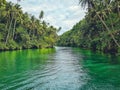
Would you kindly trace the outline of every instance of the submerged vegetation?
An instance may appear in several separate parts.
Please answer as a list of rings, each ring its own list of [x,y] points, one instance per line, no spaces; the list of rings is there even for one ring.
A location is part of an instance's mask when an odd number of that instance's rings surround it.
[[[70,31],[66,32],[62,35],[61,35],[59,40],[58,41],[58,45],[63,46],[75,46],[84,48],[88,48],[94,50],[98,50],[100,51],[114,53],[112,52],[118,53],[120,50],[120,0],[79,0],[80,4],[82,7],[86,7],[87,4],[87,10],[88,10],[84,19],[79,22],[75,25],[73,27]]]
[[[42,19],[44,15],[44,11],[41,11],[39,17],[39,19],[35,18],[34,16],[30,15],[26,12],[24,13],[21,8],[19,4],[14,4],[5,0],[0,0],[0,50],[11,50],[20,49],[37,48],[44,48],[53,47],[56,41],[58,36],[57,33],[58,29],[54,28],[56,27],[51,26],[43,20]]]

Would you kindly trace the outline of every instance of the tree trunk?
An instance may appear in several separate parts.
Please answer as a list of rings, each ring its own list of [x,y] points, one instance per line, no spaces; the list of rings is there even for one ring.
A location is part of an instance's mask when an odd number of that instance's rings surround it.
[[[7,44],[10,33],[10,31],[12,26],[13,18],[13,14],[12,16],[9,27],[8,32],[6,39],[5,46]]]
[[[15,30],[16,28],[16,24],[17,20],[15,18],[14,26],[13,30],[12,39],[14,39]]]
[[[102,23],[110,34],[113,40],[118,47],[120,47],[119,43],[117,41],[114,36],[110,31],[110,30],[106,24],[103,20],[99,15],[97,12],[98,19],[99,18],[100,19]]]

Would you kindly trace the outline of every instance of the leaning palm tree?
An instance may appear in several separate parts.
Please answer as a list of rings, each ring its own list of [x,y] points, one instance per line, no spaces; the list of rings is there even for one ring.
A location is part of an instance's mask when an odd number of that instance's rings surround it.
[[[108,25],[105,23],[105,20],[101,17],[101,15],[104,15],[102,13],[106,14],[106,11],[105,11],[107,8],[108,14],[110,15],[111,13],[113,13],[111,8],[111,2],[112,0],[103,0],[100,3],[102,2],[102,4],[101,5],[105,8],[102,9],[97,11],[96,8],[99,7],[97,4],[95,4],[95,2],[94,2],[95,8],[94,9],[95,12],[96,12],[96,16],[98,17],[102,24],[103,24],[103,26],[106,28],[107,31],[107,30],[113,40],[117,46],[120,47],[120,45],[111,31],[111,32],[110,27],[108,27]],[[107,19],[110,19],[110,24],[113,27],[111,28],[114,31],[115,30],[113,26],[113,21],[112,21],[111,17],[108,16],[108,15],[105,15],[107,17]],[[103,12],[101,13],[101,12]]]
[[[7,20],[6,28],[4,29],[7,29],[7,34],[5,42],[5,46],[7,44],[10,34],[12,26],[14,14],[13,10],[13,6],[12,8],[13,4],[10,2],[9,3],[8,2],[6,6],[7,14],[6,14],[9,18],[8,19],[10,20]],[[9,23],[8,24],[8,22],[9,22]]]
[[[111,0],[100,0],[102,1],[96,0],[79,0],[79,2],[83,8],[85,8],[87,4],[88,10],[88,12],[91,13],[90,10],[94,11],[96,14],[96,15],[99,19],[103,25],[110,34],[113,40],[118,47],[120,47],[120,45],[117,41],[114,36],[111,32],[109,28],[101,16],[101,12],[100,14],[101,8],[98,9],[100,10],[97,9],[99,6],[101,2],[107,5],[105,6],[108,6],[108,2],[110,5]],[[103,4],[102,3],[102,5],[103,5]]]
[[[16,28],[17,20],[21,20],[21,15],[22,13],[20,5],[16,4],[14,7],[14,19],[13,28],[12,39],[14,39],[15,30]]]

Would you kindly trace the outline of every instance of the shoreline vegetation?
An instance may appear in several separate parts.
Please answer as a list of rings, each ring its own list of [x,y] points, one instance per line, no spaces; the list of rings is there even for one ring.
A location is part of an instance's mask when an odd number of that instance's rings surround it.
[[[106,53],[120,53],[120,0],[79,0],[80,4],[83,8],[87,7],[87,10],[85,18],[77,23],[78,24],[74,25],[72,29],[66,32],[60,36],[58,41],[57,44],[59,46],[68,46],[84,48],[93,50],[94,51],[100,51]]]
[[[56,28],[55,27],[50,25],[50,24],[43,20],[44,15],[44,11],[42,10],[41,10],[39,15],[39,19],[38,20],[35,16],[28,14],[26,11],[25,14],[22,10],[21,6],[17,3],[18,4],[13,4],[12,2],[8,2],[5,0],[0,0],[0,51],[18,50],[23,49],[28,49],[45,48],[53,48],[54,45],[58,38],[57,32],[60,30]]]
[[[72,29],[66,32],[59,36],[58,37],[57,32],[62,28],[56,28],[45,21],[43,19],[44,15],[44,11],[42,10],[41,10],[39,15],[39,19],[38,19],[34,16],[27,13],[28,12],[23,12],[21,7],[18,3],[16,4],[11,3],[13,2],[8,2],[5,0],[1,0],[0,3],[0,51],[22,50],[27,49],[52,48],[55,46],[53,45],[63,46],[78,47],[86,49],[90,49],[94,51],[98,51],[106,53],[120,53],[120,5],[120,1],[118,0],[100,0],[102,1],[94,0],[79,0],[79,3],[83,8],[87,7],[87,11],[84,19],[75,24]]]

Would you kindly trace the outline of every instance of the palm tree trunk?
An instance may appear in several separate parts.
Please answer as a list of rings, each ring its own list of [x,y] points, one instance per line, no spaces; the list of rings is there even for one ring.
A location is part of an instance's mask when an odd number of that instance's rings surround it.
[[[14,39],[14,35],[16,27],[16,24],[17,20],[15,19],[13,31],[12,39]]]
[[[120,8],[119,3],[118,1],[118,6],[117,6],[119,18],[120,18]]]
[[[99,18],[100,19],[102,23],[110,34],[113,40],[118,47],[120,47],[119,43],[117,41],[114,36],[110,31],[110,30],[106,24],[97,12],[98,19]]]
[[[10,31],[12,26],[13,18],[13,14],[12,16],[9,27],[8,32],[6,39],[5,46],[7,44],[9,36],[10,36]]]

